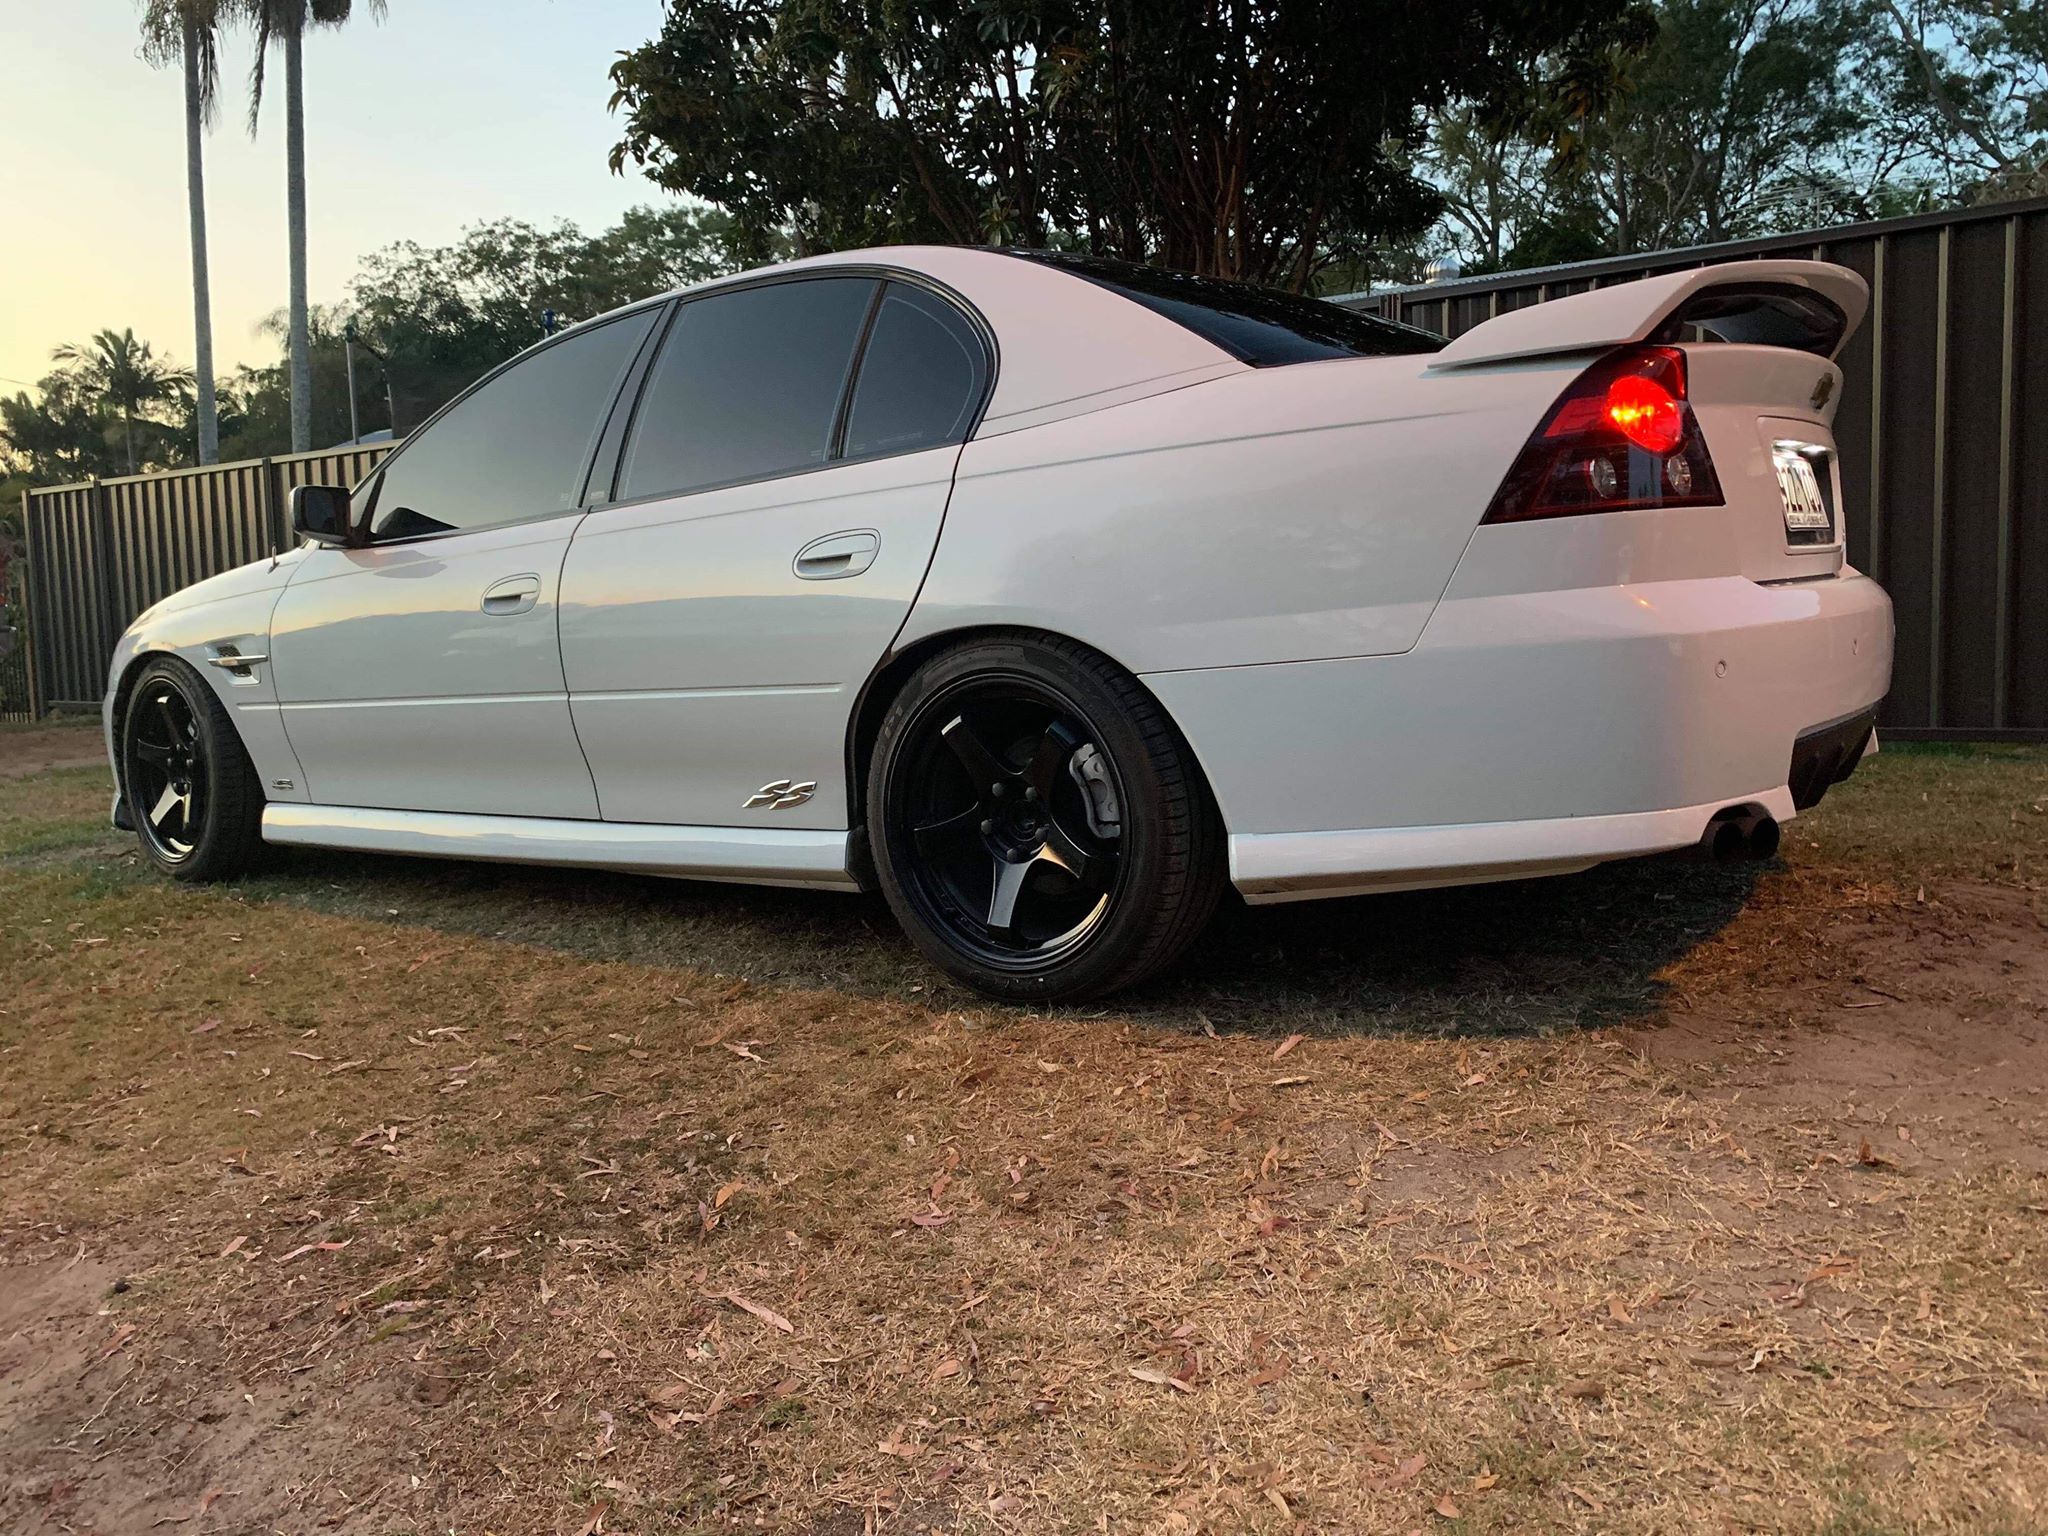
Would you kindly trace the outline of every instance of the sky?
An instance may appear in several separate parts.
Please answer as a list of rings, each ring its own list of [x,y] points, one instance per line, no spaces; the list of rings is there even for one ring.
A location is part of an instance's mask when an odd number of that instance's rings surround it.
[[[670,200],[635,172],[613,176],[606,160],[619,128],[607,109],[612,58],[659,32],[661,0],[392,0],[380,25],[361,0],[347,29],[311,32],[305,42],[310,294],[314,303],[340,301],[360,256],[402,238],[440,245],[477,220],[516,216],[542,224],[563,217],[595,232],[632,205]],[[184,366],[194,359],[181,71],[148,67],[138,56],[140,0],[0,0],[0,394],[47,374],[53,347],[126,326]],[[255,326],[287,301],[282,60],[273,58],[259,133],[246,131],[251,41],[232,35],[223,56],[221,111],[205,145],[216,373],[277,360],[278,350]]]

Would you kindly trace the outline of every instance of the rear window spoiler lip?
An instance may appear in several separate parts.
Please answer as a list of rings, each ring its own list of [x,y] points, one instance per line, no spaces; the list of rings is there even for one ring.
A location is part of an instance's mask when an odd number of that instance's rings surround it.
[[[1862,277],[1846,267],[1819,261],[1764,259],[1739,261],[1656,276],[1550,300],[1497,315],[1461,335],[1427,361],[1429,372],[1564,354],[1593,352],[1654,339],[1668,320],[1697,295],[1718,288],[1788,287],[1812,292],[1842,314],[1842,327],[1827,355],[1832,358],[1860,324],[1869,306],[1869,289]]]

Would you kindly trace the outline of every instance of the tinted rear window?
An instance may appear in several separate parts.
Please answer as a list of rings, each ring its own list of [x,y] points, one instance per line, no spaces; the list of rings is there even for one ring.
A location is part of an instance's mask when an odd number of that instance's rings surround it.
[[[844,454],[850,458],[906,452],[964,440],[983,391],[986,371],[985,350],[964,317],[947,301],[907,284],[891,282],[875,315],[858,377],[847,426]]]
[[[1036,250],[1014,250],[1009,254],[1061,268],[1111,290],[1179,324],[1254,367],[1349,357],[1376,357],[1437,352],[1447,343],[1434,334],[1320,300],[1273,289],[1108,259]]]

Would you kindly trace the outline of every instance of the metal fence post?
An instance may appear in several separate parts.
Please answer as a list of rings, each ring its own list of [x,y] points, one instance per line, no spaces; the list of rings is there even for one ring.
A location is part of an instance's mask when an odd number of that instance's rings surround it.
[[[283,552],[287,546],[287,530],[285,520],[285,501],[281,486],[281,472],[274,459],[268,456],[262,458],[259,474],[265,505],[272,556]]]
[[[39,720],[44,712],[37,628],[35,622],[36,594],[34,590],[37,558],[32,516],[32,498],[25,489],[22,495],[22,524],[24,544],[24,569],[18,589],[20,596],[20,611],[17,617],[19,642],[24,651],[30,720]]]
[[[125,625],[116,606],[116,584],[112,503],[106,485],[97,476],[90,480],[93,511],[94,566],[100,611],[100,640],[94,659],[93,679],[103,677],[111,659],[112,649]]]

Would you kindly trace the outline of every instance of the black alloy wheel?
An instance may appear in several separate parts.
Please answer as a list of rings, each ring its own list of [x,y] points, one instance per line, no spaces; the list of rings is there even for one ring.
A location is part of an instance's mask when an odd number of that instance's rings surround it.
[[[157,861],[166,866],[185,862],[194,855],[207,802],[207,768],[196,715],[189,699],[167,679],[158,678],[141,697],[130,699],[129,779],[137,829]]]
[[[229,878],[245,870],[259,847],[263,797],[259,780],[227,712],[203,678],[182,661],[167,656],[147,664],[128,695],[119,721],[122,791],[143,852],[158,869],[179,879],[197,881]]]
[[[980,990],[1013,1000],[1081,997],[1131,983],[1177,957],[1212,911],[1220,883],[1220,841],[1212,808],[1176,732],[1135,680],[1093,652],[1053,636],[1025,636],[1013,641],[980,641],[940,654],[915,672],[883,722],[869,779],[869,828],[884,889],[910,936],[931,959]]]
[[[1121,870],[1120,798],[1113,771],[1085,781],[1076,765],[1102,761],[1086,724],[1072,704],[1023,676],[998,674],[962,682],[929,703],[917,720],[899,814],[906,817],[917,856],[909,872],[921,909],[947,929],[957,945],[985,964],[1006,969],[1038,969],[1083,943],[1107,910]]]

